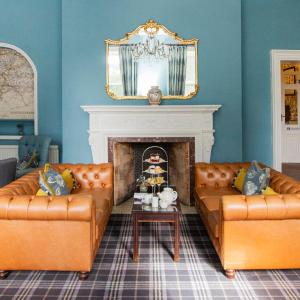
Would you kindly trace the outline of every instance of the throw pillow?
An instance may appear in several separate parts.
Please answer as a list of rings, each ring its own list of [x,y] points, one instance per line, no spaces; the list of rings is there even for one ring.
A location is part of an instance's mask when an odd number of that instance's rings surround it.
[[[61,174],[66,183],[68,188],[70,192],[75,189],[76,189],[78,185],[77,181],[75,177],[70,169],[65,169]]]
[[[269,168],[261,169],[256,161],[253,161],[248,169],[243,187],[243,194],[246,195],[251,195],[260,194],[262,190],[266,188],[268,185],[270,177],[270,170]]]
[[[234,179],[233,183],[233,187],[234,187],[241,192],[242,192],[245,179],[247,172],[248,171],[244,168],[241,168],[238,173],[236,177]]]
[[[28,153],[18,162],[17,166],[17,170],[23,170],[29,168],[37,168],[39,164],[39,158],[35,151],[31,152],[33,153]]]
[[[267,188],[262,190],[262,194],[265,195],[278,195],[278,193],[274,191],[271,187],[267,187]]]
[[[37,191],[36,196],[48,196],[48,193],[44,192],[41,188]]]
[[[68,195],[70,192],[65,181],[64,180],[61,174],[53,169],[48,165],[46,166],[45,167],[44,172],[40,171],[39,182],[41,188],[43,192],[47,193],[47,195],[57,196],[64,195]]]

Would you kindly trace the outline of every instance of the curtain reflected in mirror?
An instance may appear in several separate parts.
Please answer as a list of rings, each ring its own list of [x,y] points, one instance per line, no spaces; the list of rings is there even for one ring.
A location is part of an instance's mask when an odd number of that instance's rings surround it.
[[[170,46],[169,63],[169,95],[179,95],[183,96],[185,94],[186,72],[187,49],[187,47],[185,46],[180,46],[172,45],[174,46]]]
[[[120,67],[122,82],[123,94],[126,96],[133,96],[137,95],[137,63],[132,54],[131,47],[125,46],[120,46],[119,50],[120,60]]]

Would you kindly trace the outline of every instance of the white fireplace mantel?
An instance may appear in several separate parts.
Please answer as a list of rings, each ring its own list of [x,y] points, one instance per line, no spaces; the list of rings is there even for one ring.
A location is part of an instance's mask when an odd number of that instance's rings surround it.
[[[145,105],[139,106],[106,106],[99,105],[95,106],[80,106],[84,111],[89,113],[89,143],[91,147],[93,159],[94,163],[108,162],[108,137],[195,137],[195,160],[198,161],[210,162],[211,150],[214,143],[213,113],[219,109],[222,105],[176,105],[154,106]]]

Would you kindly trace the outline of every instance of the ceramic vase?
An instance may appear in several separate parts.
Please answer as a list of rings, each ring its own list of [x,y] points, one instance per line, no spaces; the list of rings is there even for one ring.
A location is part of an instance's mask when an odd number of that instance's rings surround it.
[[[149,90],[147,95],[148,99],[150,105],[159,105],[161,103],[162,93],[158,86],[152,86]]]

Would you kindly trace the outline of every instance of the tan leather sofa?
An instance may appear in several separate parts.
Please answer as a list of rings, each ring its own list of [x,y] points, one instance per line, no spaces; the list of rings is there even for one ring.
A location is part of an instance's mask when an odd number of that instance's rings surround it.
[[[276,171],[271,169],[270,187],[274,189],[280,195],[265,196],[261,195],[249,196],[244,196],[232,187],[233,180],[239,169],[243,167],[248,169],[249,163],[214,163],[210,164],[204,163],[195,163],[195,187],[194,194],[196,207],[205,225],[211,240],[218,254],[227,277],[234,278],[236,269],[279,269],[300,268],[300,183]]]
[[[113,168],[111,164],[60,164],[52,166],[58,171],[62,171],[66,168],[71,169],[78,183],[78,187],[71,195],[63,196],[34,196],[39,188],[38,177],[38,170],[26,175],[6,186],[0,190],[0,271],[0,277],[5,278],[8,274],[8,270],[45,270],[78,271],[80,279],[85,279],[90,271],[113,207]]]

